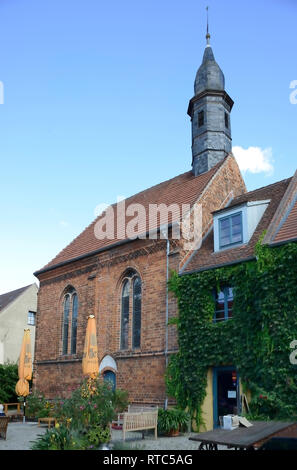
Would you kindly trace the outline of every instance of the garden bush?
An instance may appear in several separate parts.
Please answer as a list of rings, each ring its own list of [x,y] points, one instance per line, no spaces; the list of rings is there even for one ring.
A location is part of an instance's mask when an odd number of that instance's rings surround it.
[[[116,410],[127,406],[127,393],[119,390],[114,392],[111,385],[103,381],[102,378],[97,377],[94,379],[85,379],[77,390],[73,392],[70,398],[66,399],[56,399],[50,406],[50,413],[57,418],[58,423],[54,429],[49,430],[32,444],[32,449],[37,450],[65,450],[78,449],[89,450],[98,449],[101,444],[109,442],[111,437],[110,428],[111,421],[116,417]],[[46,410],[46,403],[44,407]]]
[[[0,403],[13,403],[17,401],[17,396],[15,392],[15,387],[18,380],[18,368],[17,364],[11,363],[6,363],[4,364],[0,364]]]
[[[44,394],[36,390],[34,391],[29,393],[29,394],[26,398],[26,416],[30,418],[45,417],[50,415],[46,414],[48,413],[46,406],[47,406],[47,402],[45,398]],[[21,401],[23,401],[23,399],[21,396]]]

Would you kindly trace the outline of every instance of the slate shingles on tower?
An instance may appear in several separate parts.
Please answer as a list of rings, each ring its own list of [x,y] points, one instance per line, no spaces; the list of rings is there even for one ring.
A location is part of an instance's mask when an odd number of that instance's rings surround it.
[[[194,85],[194,97],[190,100],[188,110],[192,123],[192,163],[193,173],[197,175],[207,171],[231,152],[232,146],[231,132],[230,113],[233,105],[233,101],[225,90],[225,81],[224,74],[215,60],[213,52],[209,42],[210,35],[207,33],[207,44],[204,53],[202,63],[197,72]]]

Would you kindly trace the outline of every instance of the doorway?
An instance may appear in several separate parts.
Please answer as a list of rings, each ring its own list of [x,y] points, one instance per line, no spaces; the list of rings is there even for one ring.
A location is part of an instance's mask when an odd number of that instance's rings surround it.
[[[235,367],[216,367],[213,371],[213,394],[214,416],[214,428],[220,426],[219,417],[229,414],[240,414],[239,403],[239,385],[238,374]]]
[[[116,387],[116,376],[114,372],[109,370],[105,370],[107,371],[104,371],[103,376],[104,381],[109,382],[112,386],[112,390],[115,391]]]

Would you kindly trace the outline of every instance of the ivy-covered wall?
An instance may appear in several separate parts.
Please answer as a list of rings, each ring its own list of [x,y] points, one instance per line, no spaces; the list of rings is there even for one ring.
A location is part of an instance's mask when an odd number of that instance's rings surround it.
[[[292,243],[275,248],[264,246],[259,242],[256,248],[256,260],[218,269],[180,276],[173,272],[168,286],[178,298],[179,315],[174,321],[178,329],[179,352],[171,357],[166,376],[168,394],[175,399],[180,407],[189,409],[198,426],[203,425],[202,405],[206,395],[207,371],[210,366],[233,365],[239,372],[244,390],[248,390],[252,393],[251,410],[254,418],[287,419],[297,419],[297,366],[290,363],[290,343],[297,338],[297,244]],[[215,307],[213,288],[218,288],[225,284],[234,288],[233,318],[223,322],[213,323]]]

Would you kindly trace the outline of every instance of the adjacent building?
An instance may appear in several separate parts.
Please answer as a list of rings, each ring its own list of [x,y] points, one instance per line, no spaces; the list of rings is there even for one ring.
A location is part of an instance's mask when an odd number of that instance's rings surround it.
[[[209,284],[209,292],[214,298],[212,318],[206,318],[204,324],[208,327],[228,322],[235,317],[234,302],[240,293],[240,271],[236,279],[236,273],[226,278],[223,269],[251,263],[251,270],[258,261],[256,245],[267,246],[272,250],[276,250],[280,247],[297,241],[297,173],[292,177],[235,197],[226,207],[213,212],[213,223],[211,229],[184,269],[178,273],[182,276],[188,277],[204,274],[214,273]],[[254,373],[254,388],[271,387],[274,379],[276,387],[286,391],[287,403],[295,392],[290,392],[290,385],[296,378],[296,372],[289,360],[290,347],[289,334],[293,342],[297,339],[296,292],[292,284],[296,286],[296,272],[289,271],[290,280],[284,261],[281,257],[275,270],[267,268],[254,279],[255,284],[251,299],[247,296],[245,305],[241,306],[246,315],[242,320],[241,328],[246,331],[246,352],[247,358],[254,353],[256,343],[260,349],[266,350],[267,342],[271,344],[270,359],[271,377],[276,376],[269,385]],[[219,425],[219,417],[228,414],[240,413],[248,411],[244,405],[245,393],[249,399],[253,397],[248,391],[243,389],[236,354],[221,344],[217,344],[218,354],[209,354],[207,377],[206,394],[202,409],[205,430],[209,430]],[[277,270],[281,284],[274,285],[274,290],[268,282]],[[230,329],[233,341],[243,341],[237,331]],[[274,298],[276,288],[280,289],[283,297]],[[291,325],[289,333],[281,326],[287,323]],[[291,299],[293,306],[288,309],[285,299]],[[253,321],[254,328],[251,332],[246,325]],[[281,335],[288,338],[284,345],[280,339]],[[281,362],[284,378],[278,372]],[[263,318],[261,310],[264,306],[267,311]],[[259,366],[262,362],[261,353],[259,355]],[[194,306],[196,294],[191,299]],[[266,335],[260,338],[264,328]],[[213,341],[217,332],[213,330]],[[261,286],[256,284],[261,280]],[[277,327],[281,331],[277,334]]]
[[[25,328],[30,328],[31,336],[32,357],[34,357],[35,331],[35,327],[37,307],[37,300],[38,288],[35,283],[0,295],[0,364],[11,362],[15,363],[18,361]]]

